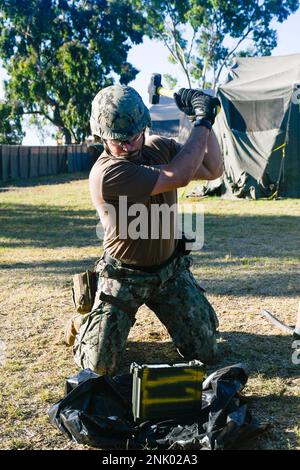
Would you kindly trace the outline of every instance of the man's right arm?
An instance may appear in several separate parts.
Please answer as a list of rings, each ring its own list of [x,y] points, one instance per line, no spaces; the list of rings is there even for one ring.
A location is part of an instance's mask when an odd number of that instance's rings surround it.
[[[187,89],[181,88],[174,96],[176,103],[180,110],[189,115],[192,113],[196,118],[197,124],[193,129],[186,143],[172,160],[169,164],[158,167],[160,171],[157,181],[152,191],[151,195],[157,194],[185,186],[196,176],[198,178],[202,176],[214,175],[214,169],[210,168],[203,164],[208,143],[209,130],[214,123],[217,110],[217,106],[221,104],[218,99],[204,93],[200,90]]]
[[[157,166],[160,171],[157,181],[151,193],[153,195],[173,190],[180,187],[186,186],[193,178],[198,169],[202,165],[206,150],[209,131],[206,127],[202,126],[194,127],[187,141],[175,157],[171,161],[169,164]]]

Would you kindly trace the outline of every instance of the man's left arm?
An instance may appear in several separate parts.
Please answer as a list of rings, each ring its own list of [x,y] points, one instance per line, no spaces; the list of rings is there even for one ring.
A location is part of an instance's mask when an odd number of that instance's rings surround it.
[[[207,147],[207,152],[206,152],[202,163],[195,173],[194,172],[193,180],[200,180],[198,179],[207,180],[212,180],[220,177],[223,173],[223,159],[221,154],[220,147],[214,132],[212,129],[208,138]]]

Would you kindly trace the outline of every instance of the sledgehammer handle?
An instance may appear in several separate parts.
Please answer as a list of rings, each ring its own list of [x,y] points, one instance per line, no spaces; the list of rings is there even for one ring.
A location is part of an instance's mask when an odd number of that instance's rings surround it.
[[[296,321],[295,329],[294,330],[294,336],[300,339],[300,302],[299,300],[298,311]]]
[[[174,92],[171,90],[165,88],[161,86],[160,86],[158,87],[157,87],[156,91],[158,95],[167,97],[172,98],[174,98]]]

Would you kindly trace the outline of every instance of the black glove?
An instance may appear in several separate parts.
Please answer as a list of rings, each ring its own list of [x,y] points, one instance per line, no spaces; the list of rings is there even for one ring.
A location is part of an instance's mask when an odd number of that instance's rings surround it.
[[[219,99],[206,94],[202,92],[200,94],[196,94],[192,96],[191,102],[194,112],[197,118],[200,118],[210,122],[212,126],[215,122],[215,118],[217,114],[218,110],[217,108],[221,106]]]
[[[207,120],[213,125],[217,111],[217,106],[220,106],[220,101],[216,98],[209,95],[200,90],[190,89],[181,88],[177,93],[174,93],[174,97],[176,104],[180,110],[184,112],[191,121],[193,121],[197,118],[201,118]]]
[[[196,118],[193,106],[191,102],[192,97],[196,94],[199,94],[204,93],[199,90],[182,88],[176,93],[174,93],[174,97],[177,107],[183,112],[187,115],[188,119],[192,121]]]

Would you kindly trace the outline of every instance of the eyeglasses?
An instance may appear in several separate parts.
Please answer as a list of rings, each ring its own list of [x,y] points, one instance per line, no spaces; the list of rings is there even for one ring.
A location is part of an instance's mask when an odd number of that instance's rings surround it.
[[[121,147],[126,144],[128,145],[132,145],[136,143],[140,138],[143,134],[143,132],[140,132],[140,133],[132,137],[131,139],[119,141],[120,140],[108,140],[109,144],[113,144],[112,145]]]

